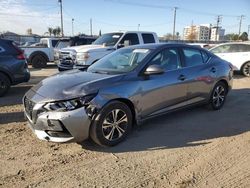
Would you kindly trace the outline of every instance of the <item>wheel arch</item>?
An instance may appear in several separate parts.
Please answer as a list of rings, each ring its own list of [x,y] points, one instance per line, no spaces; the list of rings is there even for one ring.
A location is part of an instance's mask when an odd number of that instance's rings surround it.
[[[229,89],[229,85],[227,81],[224,79],[219,79],[215,84],[215,85],[220,82],[224,83],[226,87],[227,91],[228,94]]]
[[[28,61],[31,63],[33,58],[38,55],[40,55],[44,57],[47,63],[48,61],[49,63],[49,59],[47,55],[47,54],[41,51],[36,51],[32,53],[31,54],[29,57]]]
[[[0,73],[4,74],[10,81],[11,85],[13,82],[13,80],[10,74],[5,71],[4,71],[0,69]]]
[[[131,125],[136,125],[137,123],[137,119],[135,107],[133,103],[133,102],[128,99],[124,98],[115,98],[109,101],[104,105],[103,106],[103,107],[110,103],[111,102],[116,101],[121,102],[128,106],[131,111],[133,120],[133,124]]]

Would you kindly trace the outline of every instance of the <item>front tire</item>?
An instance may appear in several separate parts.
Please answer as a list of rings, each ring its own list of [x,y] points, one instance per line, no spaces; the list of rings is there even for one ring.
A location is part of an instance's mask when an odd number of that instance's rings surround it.
[[[1,73],[0,74],[0,97],[1,97],[6,94],[9,89],[11,84],[9,79],[5,74]]]
[[[98,113],[93,122],[90,129],[90,136],[93,141],[98,144],[104,146],[112,146],[116,145],[125,139],[130,131],[132,126],[132,114],[130,108],[125,104],[121,102],[117,101],[113,101],[104,106],[102,110]]]
[[[247,77],[250,77],[250,62],[246,62],[242,67],[241,70],[242,74]]]
[[[227,94],[227,90],[228,90],[225,84],[226,83],[220,82],[218,82],[214,87],[212,91],[212,93],[210,97],[210,107],[214,110],[218,110],[222,108],[225,102]]]

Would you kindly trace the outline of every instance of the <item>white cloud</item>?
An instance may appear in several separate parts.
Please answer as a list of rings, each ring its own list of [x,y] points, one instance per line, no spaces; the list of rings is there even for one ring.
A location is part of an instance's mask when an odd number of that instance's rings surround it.
[[[0,32],[7,31],[15,32],[21,34],[25,34],[28,28],[32,28],[32,32],[36,34],[43,34],[48,31],[48,27],[53,27],[60,26],[60,20],[59,7],[57,3],[51,4],[29,4],[24,0],[2,0],[0,3]],[[65,18],[65,22],[68,22],[69,18]],[[32,1],[32,3],[36,3],[36,1]]]

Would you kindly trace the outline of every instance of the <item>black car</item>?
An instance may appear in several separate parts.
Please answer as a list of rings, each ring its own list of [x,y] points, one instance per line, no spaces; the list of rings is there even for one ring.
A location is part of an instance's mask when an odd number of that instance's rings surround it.
[[[11,85],[15,85],[20,83],[29,81],[30,77],[30,73],[28,69],[28,67],[23,51],[15,45],[13,41],[10,40],[0,39],[0,97],[4,95],[7,92]]]

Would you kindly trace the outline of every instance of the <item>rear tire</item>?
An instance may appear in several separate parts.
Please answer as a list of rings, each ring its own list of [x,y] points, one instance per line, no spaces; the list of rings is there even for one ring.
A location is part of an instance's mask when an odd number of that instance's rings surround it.
[[[45,68],[47,64],[47,62],[45,58],[41,55],[35,55],[32,59],[31,61],[33,69],[34,68]]]
[[[241,70],[242,74],[247,77],[250,77],[250,62],[246,62],[242,67]]]
[[[104,106],[100,112],[97,115],[91,126],[90,131],[90,136],[93,141],[98,144],[104,146],[112,146],[116,145],[125,139],[130,131],[132,126],[132,114],[130,108],[125,104],[121,102],[117,101],[113,101]]]
[[[211,109],[216,110],[218,110],[222,108],[225,102],[228,90],[227,86],[222,82],[218,82],[214,87],[211,94],[210,99],[210,105]]]
[[[9,89],[11,84],[10,80],[5,74],[1,73],[0,74],[0,97],[1,97],[6,94]]]

